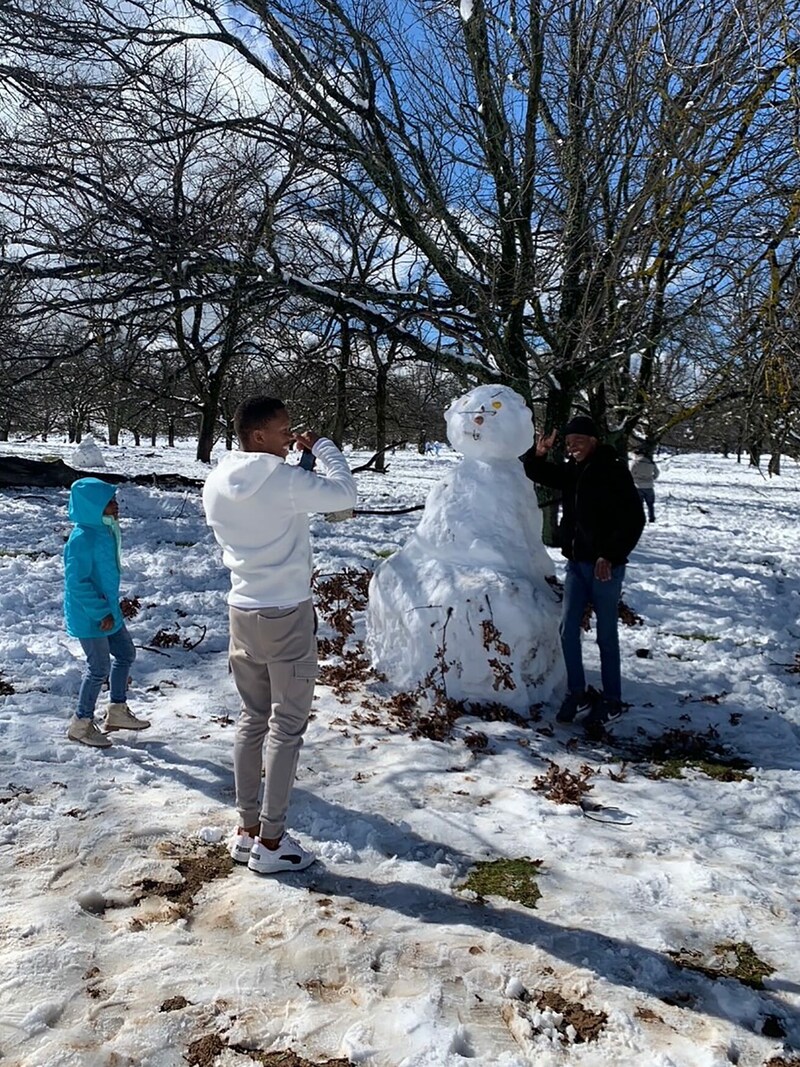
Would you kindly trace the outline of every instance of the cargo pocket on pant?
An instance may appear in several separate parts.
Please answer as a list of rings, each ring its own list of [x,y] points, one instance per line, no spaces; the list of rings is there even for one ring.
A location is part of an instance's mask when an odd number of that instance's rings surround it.
[[[318,665],[316,660],[297,661],[293,666],[293,675],[295,679],[315,682],[318,672]]]

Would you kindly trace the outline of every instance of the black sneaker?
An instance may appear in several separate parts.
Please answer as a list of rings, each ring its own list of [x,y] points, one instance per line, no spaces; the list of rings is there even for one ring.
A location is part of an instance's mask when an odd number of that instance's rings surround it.
[[[593,702],[591,694],[585,691],[574,693],[568,693],[562,702],[556,716],[556,721],[560,723],[571,723],[576,719],[591,713],[593,706]]]
[[[604,736],[607,725],[620,717],[624,709],[622,702],[611,698],[601,697],[584,721],[584,729],[587,737],[591,740],[601,740]]]

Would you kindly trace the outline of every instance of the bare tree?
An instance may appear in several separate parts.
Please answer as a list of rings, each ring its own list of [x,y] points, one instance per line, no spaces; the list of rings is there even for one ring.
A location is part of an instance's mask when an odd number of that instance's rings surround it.
[[[623,440],[643,425],[673,420],[692,405],[658,394],[672,385],[686,389],[693,331],[716,351],[709,395],[694,402],[722,404],[736,331],[718,329],[745,280],[768,300],[774,263],[792,264],[798,203],[795,0],[743,0],[735,5],[711,5],[695,0],[612,1],[604,5],[578,0],[346,3],[341,0],[245,0],[235,7],[210,0],[184,0],[182,7],[143,0],[123,15],[114,0],[73,0],[65,14],[48,0],[0,7],[10,47],[0,73],[15,103],[0,178],[7,204],[8,238],[0,270],[39,288],[37,299],[55,315],[88,313],[99,291],[119,309],[119,322],[138,314],[157,315],[191,387],[181,401],[201,415],[199,454],[206,458],[231,392],[231,370],[257,341],[267,351],[275,337],[290,337],[281,374],[302,375],[297,358],[332,375],[335,431],[341,434],[355,348],[373,353],[377,397],[388,359],[415,359],[472,377],[507,381],[536,404],[547,427],[559,426],[577,402]],[[323,343],[317,355],[286,327],[292,314],[312,320]]]
[[[3,265],[6,276],[25,280],[35,289],[29,312],[93,325],[102,311],[104,337],[115,335],[145,318],[151,332],[171,335],[176,359],[185,371],[190,387],[184,401],[199,413],[198,458],[208,460],[214,441],[220,402],[234,357],[256,323],[261,323],[277,299],[274,280],[265,281],[260,261],[275,238],[277,206],[299,169],[299,149],[283,154],[273,145],[238,132],[239,101],[220,72],[205,69],[194,49],[178,41],[161,56],[128,54],[120,25],[110,18],[111,5],[83,5],[80,10],[107,16],[104,24],[76,22],[72,38],[108,61],[113,77],[110,84],[93,82],[93,69],[78,81],[73,100],[64,86],[62,42],[39,5],[33,25],[46,36],[47,60],[63,81],[37,82],[32,72],[5,71],[31,106],[19,119],[15,137],[9,138],[5,177],[9,246]],[[65,112],[57,128],[53,117]]]

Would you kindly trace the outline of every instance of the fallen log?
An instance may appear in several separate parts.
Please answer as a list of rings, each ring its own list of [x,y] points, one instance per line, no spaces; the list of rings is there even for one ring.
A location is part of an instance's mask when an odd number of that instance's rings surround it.
[[[156,488],[164,489],[177,488],[202,488],[206,479],[192,478],[175,473],[160,474],[150,473],[127,477],[126,481],[139,485],[150,485]]]
[[[397,509],[382,509],[378,510],[368,509],[354,509],[353,514],[357,516],[364,515],[397,515],[406,514],[425,509],[425,504],[416,504],[414,505]]]
[[[49,460],[38,460],[8,455],[0,455],[0,488],[29,487],[68,488],[77,480],[84,477],[94,477],[111,484],[129,483],[150,486],[163,489],[193,487],[202,487],[203,480],[176,474],[157,474],[153,473],[130,476],[104,471],[83,471],[72,468],[59,459]]]

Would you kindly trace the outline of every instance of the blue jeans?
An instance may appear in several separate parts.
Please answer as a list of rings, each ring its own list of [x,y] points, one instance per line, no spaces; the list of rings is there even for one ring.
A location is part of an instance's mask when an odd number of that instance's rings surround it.
[[[655,521],[654,505],[655,499],[654,487],[647,488],[641,487],[637,491],[642,502],[646,505],[648,514],[649,521],[651,522]]]
[[[110,703],[124,703],[126,699],[129,668],[135,659],[136,653],[132,640],[124,624],[120,629],[106,637],[79,639],[87,659],[87,666],[82,681],[79,694],[78,707],[76,714],[78,718],[93,718],[95,707],[104,682],[109,678],[110,694]]]
[[[586,687],[581,648],[581,622],[587,605],[592,603],[596,617],[596,638],[600,654],[603,695],[610,700],[621,701],[621,674],[618,629],[618,608],[625,571],[625,565],[613,566],[610,580],[602,582],[594,578],[594,563],[567,561],[560,629],[561,643],[567,674],[569,692],[582,692]]]

